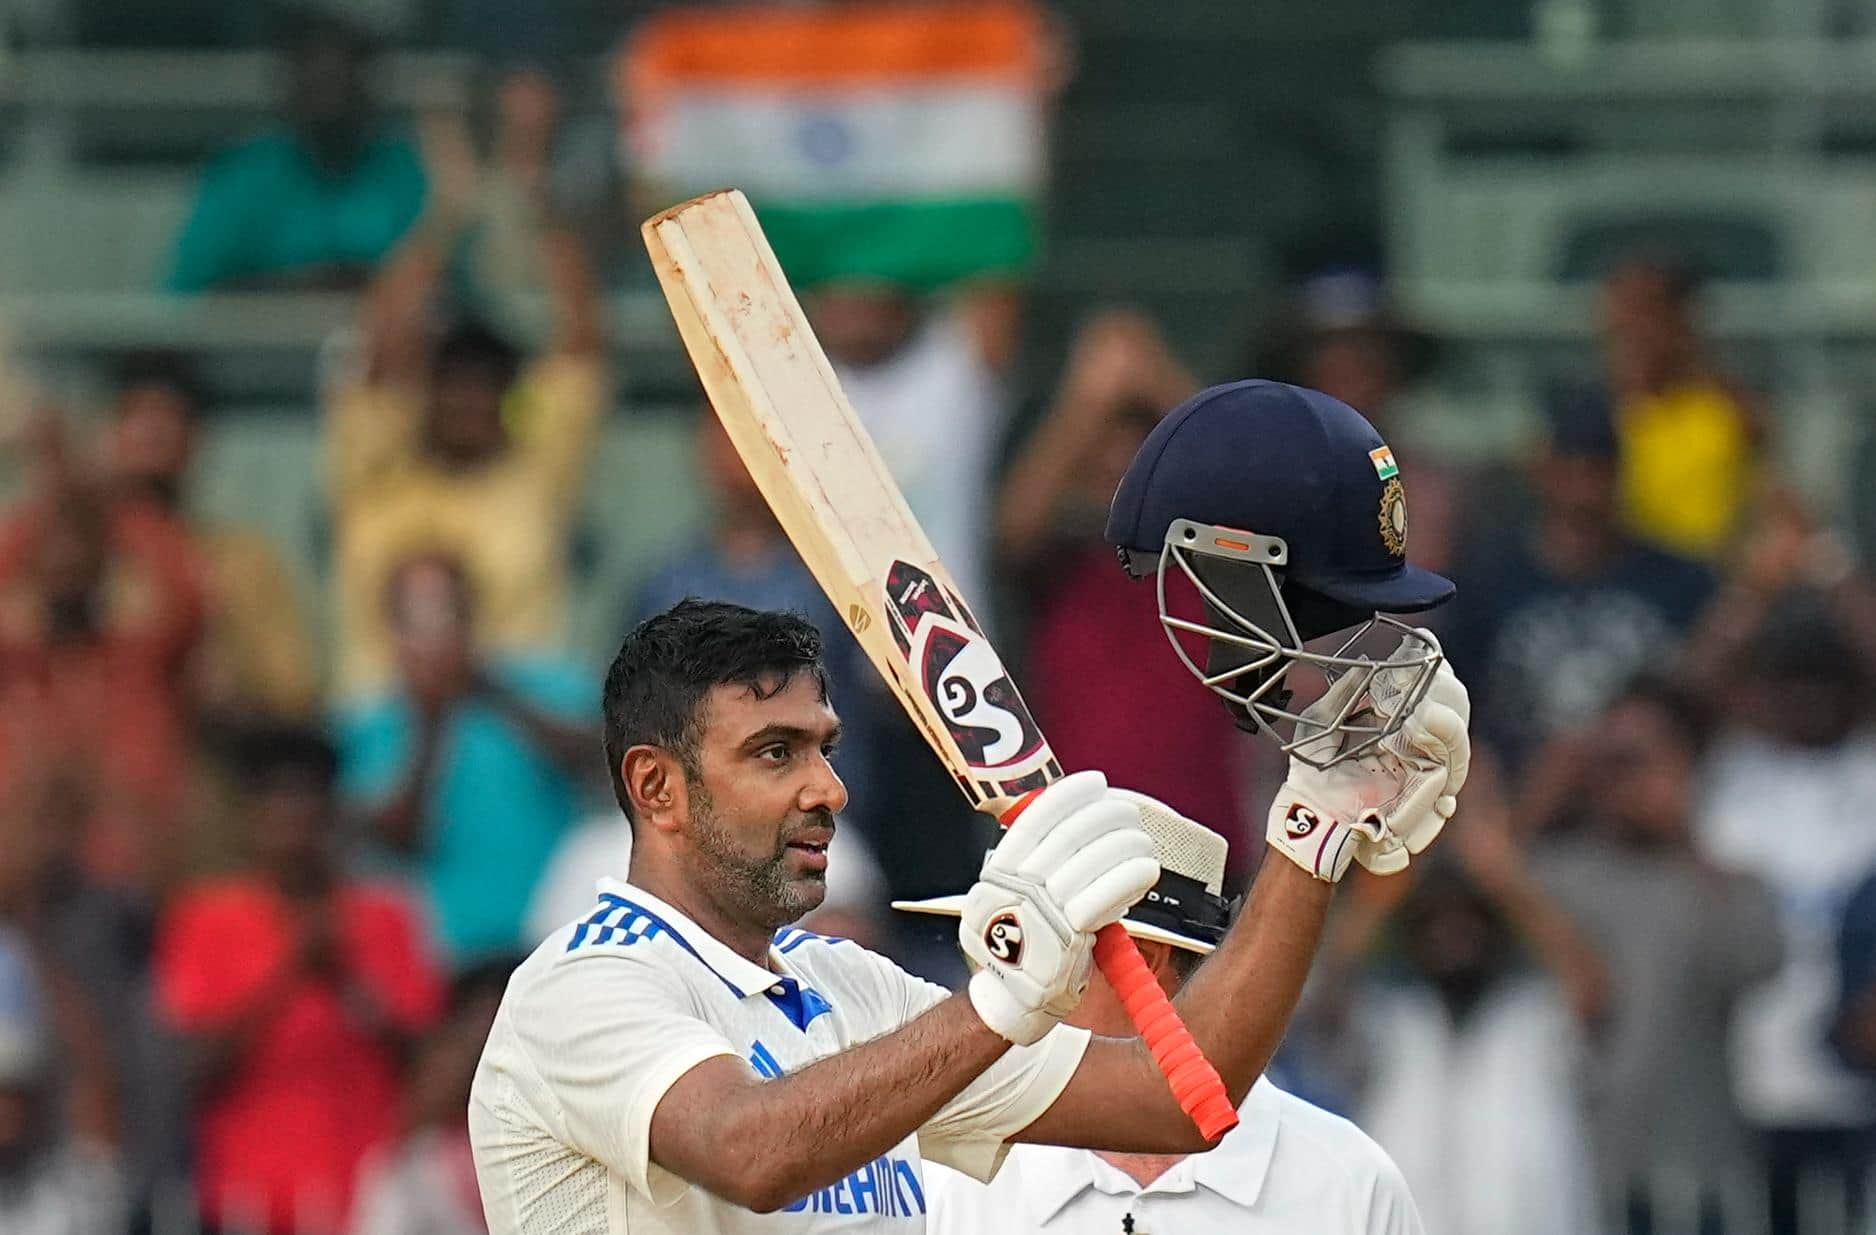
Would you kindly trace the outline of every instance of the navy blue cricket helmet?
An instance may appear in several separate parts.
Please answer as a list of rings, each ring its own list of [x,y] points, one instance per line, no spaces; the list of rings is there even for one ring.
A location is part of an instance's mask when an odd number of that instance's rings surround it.
[[[1362,754],[1397,729],[1437,672],[1442,654],[1434,637],[1386,615],[1425,611],[1452,597],[1453,583],[1407,561],[1407,498],[1392,451],[1358,411],[1321,392],[1271,381],[1249,380],[1208,388],[1178,407],[1156,426],[1132,461],[1112,500],[1106,532],[1130,574],[1158,578],[1161,620],[1179,656],[1203,683],[1223,698],[1242,727],[1274,736],[1297,757],[1323,766]],[[1292,706],[1286,676],[1297,664],[1310,664],[1332,680],[1352,671],[1368,675],[1339,716],[1306,720]],[[1183,574],[1203,601],[1204,621],[1178,617],[1167,607],[1168,574]],[[1351,650],[1377,625],[1400,635],[1399,647],[1378,661]],[[1176,636],[1182,631],[1204,637],[1207,651],[1202,667]],[[1353,627],[1353,634],[1326,651],[1316,641]]]

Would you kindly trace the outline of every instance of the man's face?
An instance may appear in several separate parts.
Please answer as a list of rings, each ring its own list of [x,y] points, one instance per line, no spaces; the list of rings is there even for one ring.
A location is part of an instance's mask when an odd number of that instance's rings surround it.
[[[313,891],[322,886],[328,871],[328,841],[333,823],[334,805],[331,789],[310,772],[279,770],[268,775],[255,788],[251,799],[250,822],[256,862],[290,888]]]
[[[1597,727],[1598,769],[1595,785],[1600,813],[1621,837],[1642,844],[1668,844],[1683,838],[1692,806],[1695,768],[1693,753],[1662,708],[1644,700],[1629,700],[1614,707]]]
[[[826,896],[827,845],[835,831],[834,814],[846,806],[848,792],[828,761],[840,724],[812,674],[798,672],[785,686],[762,698],[746,686],[715,686],[703,704],[704,724],[698,743],[695,777],[688,777],[689,817],[682,832],[695,857],[697,874],[714,900],[743,920],[776,930],[818,907]]]
[[[117,398],[115,423],[111,438],[113,461],[120,476],[130,483],[168,492],[178,489],[190,463],[194,446],[194,407],[181,391],[160,382],[142,382],[124,389]]]
[[[832,360],[861,370],[887,361],[910,340],[918,321],[918,304],[909,294],[890,286],[873,283],[843,283],[818,287],[804,296],[804,308],[816,335]]]
[[[297,129],[323,153],[341,155],[355,138],[369,112],[370,104],[367,81],[367,62],[358,50],[339,39],[318,39],[296,50],[288,66],[288,114]]]
[[[420,560],[403,565],[394,575],[388,594],[387,612],[400,671],[406,679],[427,681],[466,674],[471,666],[472,605],[462,578],[442,561]]]
[[[1617,478],[1614,461],[1585,455],[1554,452],[1547,454],[1537,469],[1536,486],[1546,512],[1553,517],[1578,525],[1610,524],[1615,519],[1617,498]]]
[[[426,434],[430,446],[448,462],[462,464],[480,462],[502,452],[508,441],[501,410],[507,390],[500,376],[492,366],[470,363],[453,363],[440,367],[435,376]]]
[[[1305,360],[1305,384],[1329,394],[1362,412],[1372,420],[1385,415],[1399,383],[1397,367],[1387,336],[1372,330],[1344,330],[1330,333],[1317,342]]]
[[[1621,380],[1650,384],[1661,380],[1686,358],[1693,345],[1693,327],[1685,306],[1677,298],[1668,275],[1647,265],[1629,265],[1611,273],[1602,290],[1602,319],[1604,342],[1611,364]]]
[[[1412,965],[1426,981],[1443,990],[1476,992],[1485,988],[1503,966],[1506,943],[1501,926],[1494,922],[1475,893],[1454,884],[1420,892],[1421,899],[1405,931],[1405,951]]]

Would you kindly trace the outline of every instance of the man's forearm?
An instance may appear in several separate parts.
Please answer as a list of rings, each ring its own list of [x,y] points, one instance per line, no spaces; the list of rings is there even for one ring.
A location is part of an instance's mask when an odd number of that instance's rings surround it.
[[[536,707],[518,694],[497,682],[489,681],[484,688],[485,697],[495,707],[506,715],[549,760],[570,773],[582,772],[590,763],[599,739],[584,726],[569,724]]]
[[[1234,1104],[1240,1104],[1275,1052],[1297,1002],[1323,930],[1332,889],[1280,856],[1266,853],[1248,904],[1215,953],[1205,961],[1173,1002],[1201,1050],[1221,1076]],[[1142,1039],[1096,1038],[1065,1092],[1051,1109],[1018,1136],[1023,1141],[1149,1153],[1198,1152],[1208,1147],[1171,1093]]]
[[[681,1079],[658,1105],[651,1124],[651,1156],[660,1166],[737,1203],[764,1213],[780,1208],[861,1168],[915,1132],[1004,1053],[1010,1044],[986,1027],[965,995],[956,995],[890,1034],[773,1080],[756,1081],[737,1060],[708,1060]]]
[[[1195,1039],[1224,1081],[1234,1104],[1240,1103],[1273,1057],[1298,1000],[1322,935],[1334,885],[1315,879],[1289,861],[1267,852],[1246,908],[1216,952],[1204,962],[1173,1003]],[[1191,1135],[1192,1125],[1161,1082],[1162,1110],[1174,1118],[1180,1131]]]

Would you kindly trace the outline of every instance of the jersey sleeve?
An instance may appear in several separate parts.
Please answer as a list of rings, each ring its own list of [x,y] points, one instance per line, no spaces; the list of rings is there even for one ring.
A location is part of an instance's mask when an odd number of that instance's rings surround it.
[[[619,1174],[637,1191],[659,1206],[678,1199],[689,1184],[650,1161],[649,1129],[654,1111],[674,1083],[698,1064],[719,1055],[740,1056],[727,1040],[697,1014],[686,991],[660,968],[614,953],[599,951],[565,960],[544,975],[527,999],[514,1002],[513,1029],[539,1091],[538,1102],[564,1142]]]
[[[1060,1024],[1038,1042],[1028,1046],[1014,1046],[931,1118],[919,1131],[920,1155],[985,1183],[995,1175],[1008,1151],[1010,1138],[1041,1116],[1059,1097],[1080,1064],[1092,1035],[1086,1030]],[[898,983],[904,1001],[904,1022],[912,1019],[951,996],[951,991],[904,972],[881,957],[878,961]]]
[[[1425,1235],[1425,1229],[1405,1178],[1396,1165],[1376,1148],[1378,1168],[1369,1198],[1364,1235]]]

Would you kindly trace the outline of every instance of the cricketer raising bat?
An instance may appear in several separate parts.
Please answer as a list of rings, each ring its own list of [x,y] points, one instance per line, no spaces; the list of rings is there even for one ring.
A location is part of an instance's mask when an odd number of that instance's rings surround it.
[[[975,807],[1009,822],[1023,795],[1060,777],[1063,772],[994,650],[946,571],[844,394],[743,194],[727,189],[682,204],[648,219],[641,230],[692,363],[733,444],[795,547],[882,676]],[[1189,1117],[1214,1142],[1238,1121],[1225,1089],[1120,924],[1109,924],[1098,935],[1094,954]]]

